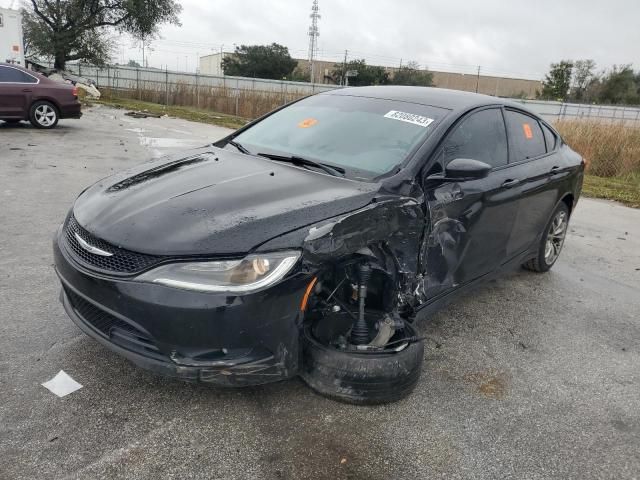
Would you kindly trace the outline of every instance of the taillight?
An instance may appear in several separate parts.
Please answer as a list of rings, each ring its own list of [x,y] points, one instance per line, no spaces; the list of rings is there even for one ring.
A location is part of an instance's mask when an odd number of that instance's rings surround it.
[[[76,86],[74,86],[72,90],[72,95],[76,97],[78,96],[78,87]]]

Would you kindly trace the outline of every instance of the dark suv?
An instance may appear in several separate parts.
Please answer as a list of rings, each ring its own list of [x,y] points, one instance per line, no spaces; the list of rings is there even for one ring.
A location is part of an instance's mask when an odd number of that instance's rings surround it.
[[[10,123],[16,123],[27,119],[37,128],[47,129],[54,128],[60,119],[81,117],[81,105],[78,100],[76,87],[49,79],[39,74],[15,65],[0,63],[0,120]]]

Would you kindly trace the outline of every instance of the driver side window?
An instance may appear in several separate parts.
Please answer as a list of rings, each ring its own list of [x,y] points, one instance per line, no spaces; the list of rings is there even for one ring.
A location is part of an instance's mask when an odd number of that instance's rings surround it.
[[[459,124],[445,141],[443,148],[444,159],[444,165],[457,158],[467,158],[484,162],[495,168],[506,165],[508,161],[507,139],[505,126],[501,110],[497,108],[492,108],[473,113]]]

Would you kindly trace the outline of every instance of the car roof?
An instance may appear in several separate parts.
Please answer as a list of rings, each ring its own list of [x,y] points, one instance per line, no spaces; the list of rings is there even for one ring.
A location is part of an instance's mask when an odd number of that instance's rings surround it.
[[[413,103],[447,109],[453,111],[466,111],[476,107],[487,105],[503,105],[529,111],[520,105],[497,97],[469,92],[431,87],[405,86],[368,86],[366,87],[350,87],[323,92],[324,95],[341,95],[374,98]]]

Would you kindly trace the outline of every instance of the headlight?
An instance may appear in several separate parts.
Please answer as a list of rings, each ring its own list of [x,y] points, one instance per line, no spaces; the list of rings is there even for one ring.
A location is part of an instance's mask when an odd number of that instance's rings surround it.
[[[136,280],[146,282],[156,283],[177,288],[202,292],[246,294],[266,288],[280,281],[292,268],[300,257],[300,252],[294,251],[286,251],[252,255],[240,260],[212,261],[206,262],[176,263],[164,265],[138,276]]]

